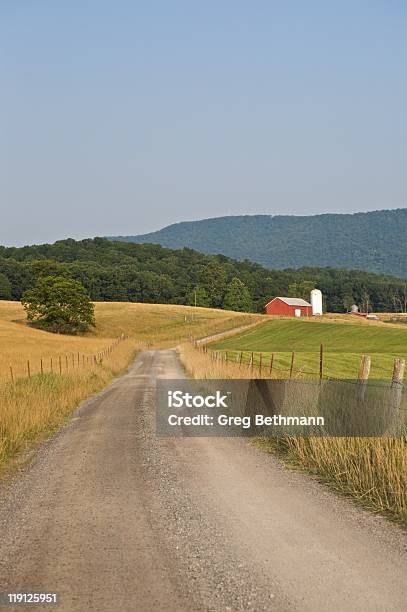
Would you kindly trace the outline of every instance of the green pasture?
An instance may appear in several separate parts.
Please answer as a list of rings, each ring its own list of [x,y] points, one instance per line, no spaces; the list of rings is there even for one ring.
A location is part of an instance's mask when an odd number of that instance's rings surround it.
[[[242,350],[242,363],[248,365],[253,351],[254,367],[260,366],[260,353],[263,368],[269,368],[273,353],[273,372],[286,376],[290,370],[292,352],[295,352],[294,368],[293,372],[294,376],[319,376],[319,350],[322,343],[324,352],[324,375],[328,377],[343,378],[355,378],[358,373],[361,354],[370,354],[372,361],[371,378],[388,380],[391,376],[395,357],[403,357],[407,359],[407,329],[393,327],[373,326],[343,323],[276,319],[267,322],[254,329],[212,344],[210,348],[227,354],[228,361],[239,361]]]

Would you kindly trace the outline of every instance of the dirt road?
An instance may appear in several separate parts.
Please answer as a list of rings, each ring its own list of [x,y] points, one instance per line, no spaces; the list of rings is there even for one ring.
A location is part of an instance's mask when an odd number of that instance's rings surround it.
[[[267,322],[267,319],[264,318],[263,320],[257,321],[253,323],[244,325],[239,327],[232,328],[232,329],[207,336],[201,338],[195,341],[199,347],[199,345],[207,344],[211,342],[215,342],[217,340],[222,340],[234,335],[249,331]]]
[[[154,433],[154,390],[157,377],[177,378],[183,376],[174,351],[152,351],[141,354],[128,373],[79,409],[70,423],[41,449],[34,463],[8,487],[2,486],[0,501],[0,591],[57,591],[62,611],[224,611],[228,610],[327,611],[399,611],[407,609],[407,554],[405,537],[398,528],[355,507],[304,476],[284,469],[276,460],[239,439],[158,439]]]

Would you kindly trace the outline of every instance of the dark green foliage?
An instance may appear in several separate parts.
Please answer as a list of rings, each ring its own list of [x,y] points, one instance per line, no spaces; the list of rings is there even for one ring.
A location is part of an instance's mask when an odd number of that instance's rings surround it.
[[[317,282],[313,281],[304,280],[299,282],[295,282],[289,285],[287,295],[289,297],[296,297],[301,298],[307,301],[310,301],[310,294],[312,290],[316,287],[316,283]]]
[[[138,243],[155,243],[172,248],[190,247],[204,253],[220,253],[239,260],[248,259],[273,269],[298,268],[305,266],[324,266],[364,270],[407,278],[407,208],[394,210],[386,210],[352,214],[327,214],[311,216],[275,216],[265,215],[225,217],[173,224],[159,231],[144,235],[113,238]]]
[[[11,284],[9,280],[5,274],[0,273],[0,299],[3,300],[10,300],[12,296],[12,291]]]
[[[190,293],[188,297],[188,304],[199,307],[209,307],[209,299],[206,291],[204,287],[196,286]]]
[[[95,325],[94,314],[94,307],[81,283],[75,280],[57,276],[39,276],[35,287],[25,292],[21,301],[27,313],[28,320],[43,329],[59,333],[75,333],[88,331],[89,327]]]
[[[335,312],[344,312],[352,301],[361,306],[368,293],[371,310],[382,311],[394,310],[396,304],[400,306],[404,301],[405,281],[388,276],[383,276],[370,273],[331,268],[308,268],[280,270],[269,270],[258,264],[247,261],[235,261],[224,256],[204,255],[190,249],[170,250],[157,245],[120,242],[112,242],[106,239],[97,238],[80,241],[66,240],[50,244],[19,248],[0,248],[0,273],[6,276],[11,285],[11,298],[19,301],[26,290],[34,287],[38,278],[51,275],[80,281],[93,301],[127,301],[153,303],[193,304],[192,294],[197,288],[199,299],[198,305],[202,305],[225,308],[226,304],[226,293],[233,278],[237,278],[246,286],[251,298],[251,309],[256,312],[264,312],[264,305],[277,295],[285,295],[294,290],[309,299],[309,288],[314,285],[323,292],[326,309]]]
[[[238,278],[234,277],[231,281],[225,294],[224,307],[229,310],[244,312],[250,312],[252,307],[250,294],[245,284]]]
[[[207,258],[208,262],[200,267],[198,271],[198,285],[203,288],[208,296],[209,306],[215,308],[221,308],[223,304],[227,280],[227,273],[224,265],[218,259],[212,258]]]

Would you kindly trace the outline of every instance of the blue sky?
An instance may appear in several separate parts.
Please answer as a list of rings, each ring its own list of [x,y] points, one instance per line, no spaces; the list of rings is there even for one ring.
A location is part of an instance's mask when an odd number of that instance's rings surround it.
[[[233,214],[311,214],[325,212],[349,212],[407,206],[407,119],[407,3],[400,1],[257,1],[137,1],[69,0],[0,0],[0,244],[22,244],[101,235],[144,233],[177,221]]]

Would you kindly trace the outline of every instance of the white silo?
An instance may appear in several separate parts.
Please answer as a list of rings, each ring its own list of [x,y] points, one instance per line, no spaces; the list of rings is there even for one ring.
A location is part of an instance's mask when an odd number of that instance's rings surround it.
[[[311,292],[311,297],[312,315],[314,316],[323,314],[322,296],[322,292],[318,289],[313,289]]]

